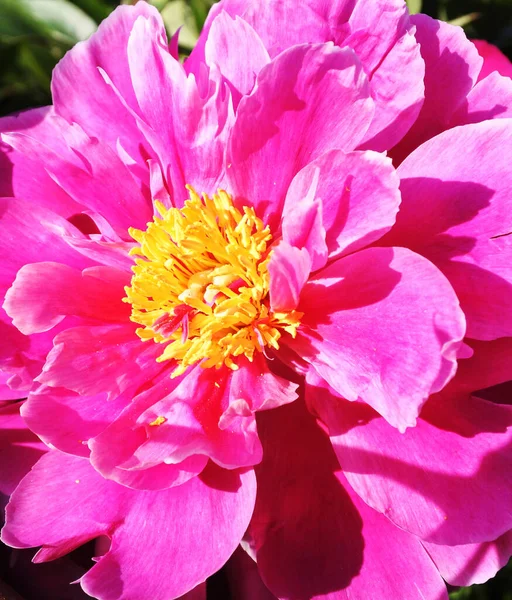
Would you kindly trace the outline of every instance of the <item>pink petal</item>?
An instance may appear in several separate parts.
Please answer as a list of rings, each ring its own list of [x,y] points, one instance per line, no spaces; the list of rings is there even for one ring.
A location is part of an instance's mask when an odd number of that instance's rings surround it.
[[[0,226],[4,233],[0,238],[0,251],[2,258],[0,265],[0,287],[3,296],[13,282],[18,271],[24,264],[45,261],[55,261],[83,269],[94,265],[95,263],[85,258],[68,245],[62,238],[64,234],[72,238],[83,238],[84,236],[69,222],[50,210],[12,198],[0,198]]]
[[[269,54],[258,35],[248,23],[239,17],[232,18],[223,10],[212,22],[205,45],[205,61],[209,66],[216,65],[226,79],[237,93],[239,98],[251,92],[254,86],[257,74],[270,60]]]
[[[44,163],[44,168],[53,180],[71,197],[78,203],[103,216],[126,238],[125,230],[131,227],[144,227],[152,215],[149,199],[145,197],[127,167],[112,149],[96,138],[88,137],[76,123],[68,126],[64,133],[67,141],[73,151],[73,160],[68,156],[62,156],[36,138],[19,132],[2,135],[2,139],[17,151],[33,161],[38,160]]]
[[[189,196],[184,184],[192,184],[198,191],[214,192],[223,176],[226,137],[231,125],[229,94],[225,94],[222,86],[212,78],[205,81],[206,91],[201,90],[200,82],[187,76],[181,63],[171,56],[161,39],[152,34],[152,23],[146,19],[140,18],[135,22],[128,41],[127,52],[133,88],[141,114],[138,123],[160,160],[174,201],[179,205]]]
[[[261,354],[251,364],[248,360],[241,361],[239,371],[231,372],[225,368],[218,371],[206,370],[198,366],[178,379],[163,378],[157,385],[134,399],[131,404],[104,433],[91,442],[93,464],[105,476],[130,485],[145,486],[147,477],[142,479],[144,470],[154,469],[159,465],[180,467],[182,461],[204,466],[206,456],[221,466],[231,468],[254,465],[261,460],[261,446],[258,439],[253,412],[257,410],[265,410],[294,400],[296,385],[270,373]]]
[[[328,426],[332,442],[342,468],[349,482],[362,499],[372,507],[384,514],[399,527],[433,543],[453,545],[470,544],[494,540],[511,528],[512,466],[510,449],[512,438],[512,407],[494,404],[477,398],[464,396],[431,398],[426,405],[416,426],[400,434],[368,407],[358,403],[350,403],[330,395],[325,388],[309,388],[308,401]]]
[[[475,47],[466,37],[461,28],[431,18],[426,15],[419,14],[411,17],[411,21],[416,27],[416,38],[420,45],[422,57],[425,63],[425,100],[419,116],[405,137],[393,151],[395,159],[400,161],[422,143],[446,129],[453,115],[465,101],[466,97],[476,82],[483,62]]]
[[[86,396],[108,392],[110,398],[114,398],[125,392],[136,391],[138,387],[152,380],[163,368],[155,359],[161,351],[156,344],[144,345],[135,333],[135,324],[128,323],[124,325],[118,324],[95,326],[83,326],[70,328],[57,335],[54,340],[54,347],[49,354],[42,373],[38,378],[39,382],[54,387],[62,387]]]
[[[307,250],[311,261],[311,271],[317,270],[326,264],[328,257],[328,250],[326,242],[326,232],[323,223],[323,208],[322,199],[317,194],[320,173],[320,169],[314,164],[319,161],[314,161],[296,175],[292,181],[287,193],[282,216],[281,228],[284,241],[294,247]]]
[[[124,285],[129,284],[129,274],[107,267],[96,267],[80,271],[56,262],[26,264],[20,269],[13,284],[6,294],[4,305],[6,311],[13,320],[13,324],[26,335],[48,331],[69,315],[95,319],[105,322],[125,322],[129,320],[130,307],[121,301],[124,295]]]
[[[257,354],[252,362],[246,361],[242,362],[243,367],[232,373],[230,381],[231,385],[231,400],[243,399],[248,402],[251,412],[272,409],[294,401],[297,397],[297,384],[288,379],[288,373],[278,375],[278,365],[271,371],[262,354]]]
[[[39,559],[52,559],[64,554],[84,542],[102,535],[108,535],[113,540],[110,549],[80,581],[86,593],[104,600],[134,600],[145,596],[155,600],[166,600],[183,594],[192,589],[221,567],[236,548],[247,526],[254,505],[255,485],[253,472],[227,472],[212,466],[199,478],[195,478],[182,486],[161,492],[146,492],[134,491],[103,479],[90,466],[87,460],[54,451],[43,457],[15,491],[7,510],[7,523],[2,534],[3,541],[15,547],[43,546]]]
[[[493,73],[477,83],[469,93],[464,104],[458,110],[454,115],[449,126],[454,126],[480,122],[492,119],[501,118],[512,118],[512,80],[497,73]]]
[[[248,542],[255,555],[262,578],[273,594],[284,600],[303,598],[334,600],[365,600],[372,598],[385,600],[418,598],[418,588],[425,598],[447,598],[443,583],[432,562],[416,538],[396,528],[384,517],[366,506],[349,487],[340,469],[326,435],[305,410],[303,402],[299,401],[275,411],[258,415],[258,426],[264,447],[264,460],[256,469],[258,489],[255,511],[248,532]],[[400,573],[414,571],[415,589]]]
[[[179,384],[168,394],[155,393],[145,396],[121,417],[117,425],[124,421],[124,427],[138,433],[142,444],[134,451],[132,460],[127,460],[119,466],[125,469],[143,469],[163,463],[176,464],[197,454],[208,456],[220,466],[229,469],[254,465],[261,461],[261,447],[258,439],[254,417],[250,408],[251,397],[245,398],[238,394],[232,398],[231,372],[225,367],[218,372],[197,366],[182,378]],[[110,429],[94,443],[94,448],[100,450],[102,442],[108,445],[112,434]],[[164,417],[164,422],[158,426],[151,426],[160,417]]]
[[[373,113],[373,103],[369,97],[368,83],[356,56],[349,49],[341,50],[330,44],[297,46],[285,51],[260,71],[255,89],[251,95],[243,98],[238,108],[237,118],[230,139],[227,158],[230,187],[242,203],[254,205],[259,216],[275,221],[281,212],[284,196],[295,173],[323,153],[332,148],[352,150],[366,132]]]
[[[365,137],[365,147],[377,150],[384,150],[394,145],[402,138],[417,116],[423,100],[423,82],[424,66],[405,5],[401,0],[368,0],[325,2],[320,3],[314,0],[304,0],[299,3],[280,0],[261,0],[250,3],[238,0],[223,0],[212,8],[200,38],[191,56],[185,63],[189,72],[198,72],[205,55],[205,45],[211,36],[216,17],[224,11],[232,17],[240,16],[257,32],[272,58],[293,46],[304,43],[320,43],[333,41],[337,46],[352,48],[356,52],[372,84],[372,92],[376,105],[375,115],[369,131]],[[217,62],[222,73],[230,68],[232,59],[229,54]]]
[[[510,270],[512,245],[507,235],[512,231],[511,189],[512,179],[507,150],[512,147],[512,120],[500,119],[452,129],[427,142],[410,155],[398,169],[401,180],[402,204],[395,226],[385,239],[387,244],[408,246],[431,260],[449,277],[461,299],[461,304],[468,321],[468,336],[480,339],[491,339],[512,334],[511,312],[503,309],[502,303],[511,293],[512,274]]]
[[[402,139],[418,117],[424,101],[424,83],[425,67],[415,35],[416,29],[410,20],[406,6],[399,0],[358,0],[349,21],[352,33],[342,44],[355,50],[370,78],[373,98],[375,102],[375,115],[361,146],[365,149],[384,151],[389,149]]]
[[[123,147],[140,163],[146,158],[148,145],[138,128],[135,120],[101,76],[100,69],[107,73],[118,89],[128,105],[137,111],[137,102],[133,89],[127,53],[128,40],[135,22],[141,17],[151,29],[151,39],[161,39],[165,37],[165,29],[159,12],[146,2],[139,2],[135,7],[121,6],[99,25],[98,31],[86,41],[78,44],[61,60],[54,71],[52,79],[52,94],[56,112],[70,122],[78,122],[90,136],[97,137],[114,148],[119,138]]]
[[[290,348],[311,364],[318,373],[341,395],[349,400],[362,400],[377,410],[392,425],[402,430],[415,425],[420,408],[431,393],[440,390],[455,373],[457,352],[465,330],[464,318],[453,290],[442,274],[428,261],[404,248],[371,248],[339,259],[321,271],[304,286],[298,310],[304,314],[297,338],[289,343]]]
[[[483,65],[478,78],[479,81],[484,79],[490,74],[496,71],[500,74],[507,77],[512,78],[512,63],[495,45],[491,44],[484,40],[472,40],[479,54],[483,59]]]
[[[509,531],[493,542],[460,546],[447,546],[425,543],[424,545],[445,580],[452,585],[459,586],[466,586],[484,583],[489,579],[495,576],[498,571],[506,565],[512,553],[512,531]]]
[[[53,180],[48,174],[43,163],[38,156],[28,156],[2,140],[0,144],[0,196],[15,196],[35,203],[65,216],[70,216],[80,211],[81,206],[73,199],[59,186]],[[70,126],[65,120],[55,115],[53,107],[43,107],[19,113],[14,116],[0,118],[0,130],[2,134],[10,132],[19,132],[40,140],[42,144],[61,155],[73,160],[73,153],[63,138],[63,131]]]
[[[180,407],[183,411],[175,410],[172,415],[155,411],[164,406],[168,397],[177,389],[196,391],[186,383],[194,382],[194,377],[187,382],[187,373],[172,380],[167,373],[163,373],[152,385],[135,397],[104,431],[89,442],[92,464],[105,477],[134,489],[151,490],[159,490],[182,484],[201,472],[209,461],[205,454],[195,454],[182,447],[187,440],[187,436],[192,437],[195,432],[188,429],[193,423],[184,419],[189,413],[183,414],[187,404],[182,402]],[[138,460],[137,454],[146,442],[149,447],[147,451],[164,451],[169,448],[169,454],[163,455],[161,460],[148,460],[148,456]],[[179,439],[169,439],[167,446],[162,447],[158,431],[169,419],[173,419],[169,425],[173,425],[172,434]],[[178,457],[172,457],[170,461],[163,460],[170,454],[171,447],[182,454]],[[144,411],[151,411],[144,420],[140,418]],[[151,440],[153,436],[157,438],[151,446]],[[187,397],[192,404],[194,398]],[[163,417],[163,424],[157,417]]]
[[[332,150],[322,155],[299,171],[292,181],[287,193],[284,207],[282,228],[284,239],[299,247],[306,247],[311,253],[308,241],[301,241],[307,236],[302,232],[314,218],[308,213],[307,208],[311,203],[306,201],[310,197],[320,204],[321,224],[326,233],[325,241],[330,259],[354,252],[374,242],[390,229],[394,223],[400,202],[399,179],[389,159],[382,155],[370,151],[345,153],[337,150]],[[320,233],[314,231],[308,235],[315,241],[313,248],[318,248]],[[313,268],[317,269],[318,261]]]
[[[268,266],[268,270],[270,279],[270,288],[269,293],[271,309],[275,312],[285,312],[293,310],[297,307],[301,291],[309,276],[312,264],[310,256],[308,252],[305,248],[302,249],[292,246],[285,241],[281,241],[272,252],[272,255]]]
[[[90,452],[87,444],[88,440],[98,435],[112,422],[127,403],[127,399],[122,397],[107,401],[107,395],[103,393],[96,396],[81,396],[60,388],[53,388],[43,387],[30,394],[22,409],[23,418],[29,427],[47,444],[62,451],[80,456],[88,456]]]

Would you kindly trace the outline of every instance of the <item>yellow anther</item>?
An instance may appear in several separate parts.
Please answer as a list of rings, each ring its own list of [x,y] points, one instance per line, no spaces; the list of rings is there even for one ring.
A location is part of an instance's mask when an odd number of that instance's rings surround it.
[[[162,416],[158,416],[155,420],[148,424],[153,427],[155,426],[159,426],[166,422],[166,418]]]
[[[263,352],[265,346],[279,349],[279,339],[285,331],[294,338],[302,315],[296,311],[273,313],[269,305],[269,282],[268,265],[270,258],[269,245],[272,237],[269,228],[256,216],[253,207],[236,208],[230,196],[221,190],[211,198],[205,194],[201,197],[188,185],[190,196],[181,209],[167,208],[159,202],[154,202],[158,213],[144,231],[130,229],[129,234],[140,244],[130,252],[135,258],[131,283],[126,289],[127,296],[124,300],[132,305],[131,320],[142,326],[136,332],[143,341],[153,340],[166,346],[157,361],[174,360],[177,364],[172,376],[182,374],[187,367],[198,362],[205,368],[225,365],[234,370],[238,368],[236,357],[243,355],[252,361],[255,351]],[[163,417],[159,417],[149,425],[161,425]]]

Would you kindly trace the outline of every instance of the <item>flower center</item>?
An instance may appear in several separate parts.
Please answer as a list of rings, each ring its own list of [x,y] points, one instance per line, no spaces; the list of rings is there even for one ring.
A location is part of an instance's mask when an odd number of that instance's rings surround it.
[[[268,265],[271,254],[268,246],[272,238],[270,231],[256,215],[252,207],[244,207],[242,212],[235,207],[231,197],[223,190],[209,198],[205,193],[202,198],[188,185],[190,196],[181,209],[166,208],[159,201],[155,202],[158,213],[144,231],[130,229],[129,234],[140,244],[130,252],[136,256],[131,285],[125,288],[127,296],[124,300],[132,305],[131,320],[141,325],[136,332],[143,341],[150,340],[166,345],[157,361],[174,360],[179,363],[171,376],[178,376],[189,366],[200,361],[203,367],[219,367],[224,364],[233,370],[237,370],[236,357],[244,354],[252,362],[255,351],[263,352],[265,345],[277,349],[282,332],[286,332],[295,337],[301,314],[295,311],[285,313],[272,312],[269,305],[269,280]]]

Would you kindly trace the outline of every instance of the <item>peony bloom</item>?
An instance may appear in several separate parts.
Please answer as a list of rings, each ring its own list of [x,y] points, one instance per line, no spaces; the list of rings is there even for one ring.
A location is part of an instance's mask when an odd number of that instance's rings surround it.
[[[3,400],[28,396],[21,409],[22,420],[49,448],[19,484],[8,505],[2,540],[14,548],[39,547],[37,563],[59,558],[89,540],[100,539],[96,564],[80,579],[84,591],[101,600],[168,600],[190,592],[228,561],[241,542],[256,564],[236,566],[240,551],[230,561],[239,590],[245,590],[243,576],[260,577],[271,595],[281,599],[446,598],[444,580],[456,585],[485,580],[511,555],[511,408],[482,390],[509,380],[512,345],[510,211],[512,121],[484,111],[478,123],[472,107],[456,126],[436,117],[429,58],[439,46],[424,32],[438,35],[461,69],[479,74],[481,60],[462,34],[430,20],[411,22],[401,1],[344,3],[269,4],[265,13],[254,3],[224,1],[215,8],[195,51],[183,66],[177,58],[175,37],[169,47],[159,12],[144,2],[118,8],[91,39],[76,46],[57,66],[52,82],[54,105],[0,120],[2,147],[2,260]]]

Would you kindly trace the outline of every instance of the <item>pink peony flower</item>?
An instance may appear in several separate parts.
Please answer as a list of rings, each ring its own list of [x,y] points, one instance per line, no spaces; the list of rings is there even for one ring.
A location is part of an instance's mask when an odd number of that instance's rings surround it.
[[[258,566],[234,567],[242,591],[244,574],[260,579],[276,598],[446,598],[445,580],[457,586],[491,577],[511,555],[511,408],[480,390],[509,381],[512,343],[510,212],[512,121],[482,109],[480,122],[469,94],[489,79],[460,91],[470,106],[459,123],[437,114],[431,57],[445,47],[461,78],[480,71],[481,61],[462,33],[431,20],[409,19],[402,1],[303,4],[271,3],[264,14],[255,3],[226,1],[216,6],[195,51],[183,66],[156,10],[144,2],[118,8],[91,39],[76,46],[57,66],[53,80],[54,105],[1,120],[2,142],[2,332],[3,400],[29,395],[20,412],[26,424],[50,448],[18,485],[7,508],[2,541],[17,548],[41,546],[35,562],[57,559],[89,540],[108,538],[95,565],[80,579],[85,592],[102,600],[168,600],[189,592],[225,564],[241,542]],[[389,150],[405,159],[396,170],[384,151]],[[499,78],[492,88],[506,92]]]

